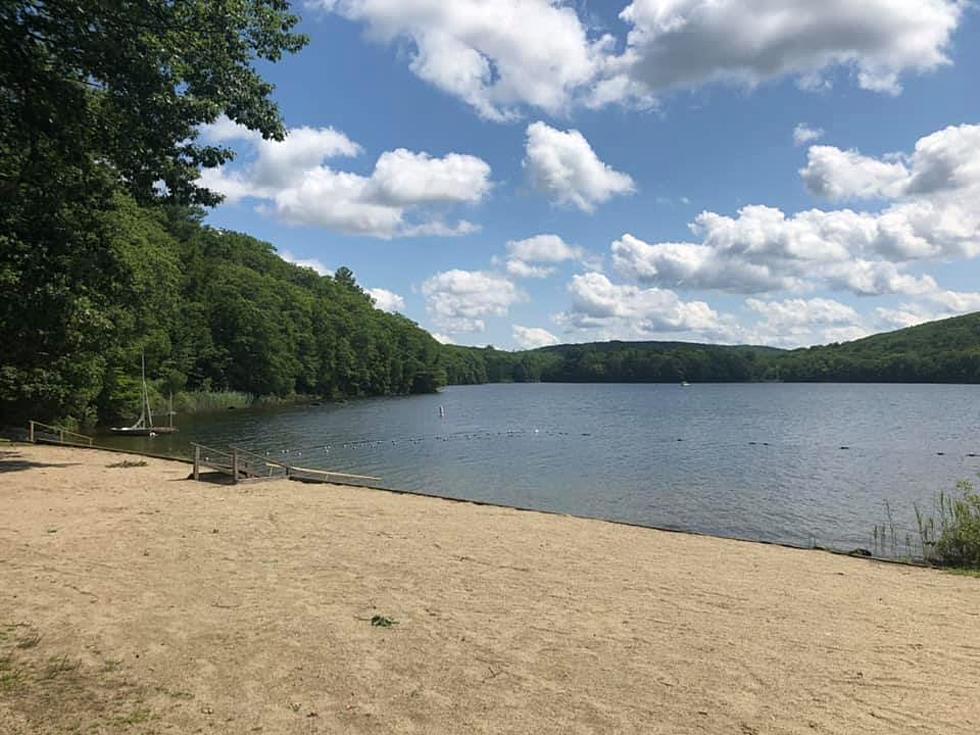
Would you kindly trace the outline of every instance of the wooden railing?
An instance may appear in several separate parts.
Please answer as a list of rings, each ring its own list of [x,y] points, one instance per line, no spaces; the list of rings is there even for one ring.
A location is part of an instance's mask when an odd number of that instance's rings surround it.
[[[193,476],[196,481],[200,478],[202,468],[208,468],[230,476],[233,484],[272,479],[291,479],[317,482],[358,485],[368,485],[375,482],[379,482],[381,478],[332,471],[298,467],[282,461],[234,446],[225,451],[192,442],[194,450],[194,467]]]
[[[29,420],[28,438],[31,443],[44,443],[79,444],[87,446],[93,446],[93,438],[58,426],[50,425],[37,421]]]
[[[234,478],[237,474],[237,464],[233,453],[199,444],[191,443],[194,450],[193,478],[199,481],[202,467],[212,469],[230,475]]]
[[[232,455],[237,456],[240,469],[250,478],[272,479],[289,477],[290,465],[236,446],[231,446]]]

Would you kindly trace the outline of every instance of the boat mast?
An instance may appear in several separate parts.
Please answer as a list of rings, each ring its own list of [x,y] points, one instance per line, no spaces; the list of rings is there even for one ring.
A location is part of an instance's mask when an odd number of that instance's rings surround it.
[[[141,349],[141,361],[142,383],[144,407],[147,422],[146,424],[147,428],[152,428],[153,422],[145,376],[145,351]]]

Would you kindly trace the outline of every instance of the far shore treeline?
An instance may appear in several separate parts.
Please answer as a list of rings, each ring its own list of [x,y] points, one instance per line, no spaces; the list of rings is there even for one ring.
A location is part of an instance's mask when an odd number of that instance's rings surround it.
[[[222,165],[233,157],[231,149],[199,143],[198,129],[223,115],[269,139],[282,139],[285,130],[269,84],[255,68],[301,49],[308,39],[293,31],[298,21],[285,0],[201,0],[112,3],[89,0],[63,3],[35,0],[0,4],[0,428],[31,419],[77,423],[116,422],[138,413],[141,356],[145,356],[150,393],[157,407],[174,393],[179,411],[311,396],[332,398],[432,392],[443,385],[509,381],[885,381],[980,382],[980,315],[965,316],[846,344],[795,351],[673,343],[616,343],[558,346],[523,352],[444,346],[408,318],[378,311],[347,268],[327,277],[283,261],[269,243],[203,225],[204,213],[221,198],[198,184],[201,169]]]
[[[609,342],[559,345],[520,352],[508,352],[485,348],[445,346],[443,363],[450,384],[477,384],[489,382],[611,382],[615,383],[670,382],[897,382],[980,383],[980,312],[876,335],[850,342],[790,350],[751,346],[730,346],[676,342]]]

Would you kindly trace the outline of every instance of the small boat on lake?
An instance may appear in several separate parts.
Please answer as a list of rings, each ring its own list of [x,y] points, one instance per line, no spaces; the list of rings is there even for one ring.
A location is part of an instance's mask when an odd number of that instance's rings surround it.
[[[141,355],[142,385],[142,401],[140,418],[132,425],[125,427],[113,427],[109,429],[112,434],[129,436],[150,437],[160,434],[171,434],[176,432],[177,428],[173,426],[173,416],[172,393],[170,399],[169,426],[154,426],[145,377],[145,356]]]
[[[681,382],[681,387],[689,387],[692,385],[687,381],[685,380]]]

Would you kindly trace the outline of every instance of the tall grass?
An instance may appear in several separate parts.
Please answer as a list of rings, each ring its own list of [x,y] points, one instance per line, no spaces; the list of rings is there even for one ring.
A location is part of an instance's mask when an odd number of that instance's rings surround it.
[[[934,563],[961,568],[980,569],[980,497],[974,484],[968,481],[960,481],[954,494],[940,493],[937,499],[935,513],[926,517],[915,508],[925,558]]]
[[[255,399],[252,395],[237,391],[188,391],[174,394],[174,411],[178,413],[199,413],[224,410],[231,408],[239,409],[248,407],[254,403]],[[162,408],[164,413],[168,408],[165,404]]]
[[[966,569],[980,569],[980,495],[972,482],[964,480],[957,483],[954,492],[941,491],[935,497],[931,511],[925,511],[915,503],[914,507],[916,529],[914,533],[896,526],[889,502],[885,503],[885,520],[873,527],[872,538],[874,554],[924,562],[938,566]]]
[[[276,396],[259,396],[237,391],[214,391],[201,390],[197,391],[183,391],[173,394],[173,408],[176,414],[188,414],[214,412],[232,409],[241,409],[257,406],[269,406],[286,405],[310,401],[313,397],[297,394],[284,397]],[[169,409],[169,399],[158,392],[151,397],[154,416],[162,422]]]

